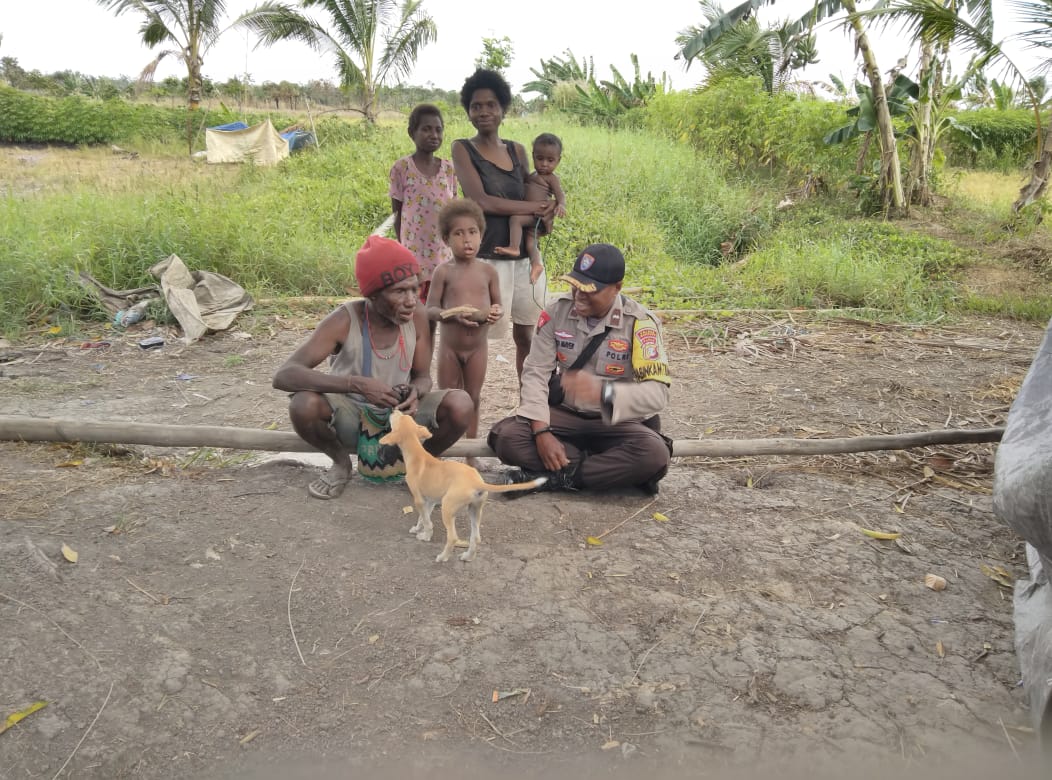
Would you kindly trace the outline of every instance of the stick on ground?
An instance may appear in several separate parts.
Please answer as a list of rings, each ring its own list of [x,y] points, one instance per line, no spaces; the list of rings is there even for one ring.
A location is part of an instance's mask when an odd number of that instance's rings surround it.
[[[89,734],[92,730],[108,703],[115,683],[111,681],[109,689],[105,699],[92,722],[91,722],[73,750],[51,780],[56,780],[61,775]]]
[[[304,658],[300,649],[293,625],[291,614],[291,600],[295,582],[305,563],[304,559],[293,576],[288,593],[287,608],[288,623],[296,651],[303,666],[306,666]]]
[[[99,670],[104,670],[98,659],[79,642],[75,639],[56,622],[39,609],[33,606],[0,592],[0,598],[5,599],[22,607],[36,612],[53,625],[64,635],[87,655],[93,660]]]

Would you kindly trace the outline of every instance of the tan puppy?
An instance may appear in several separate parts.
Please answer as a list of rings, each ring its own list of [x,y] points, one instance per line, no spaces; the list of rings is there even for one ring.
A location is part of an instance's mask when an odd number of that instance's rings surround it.
[[[548,481],[543,477],[528,482],[506,485],[496,485],[485,482],[477,470],[463,463],[439,459],[427,452],[421,442],[432,436],[426,427],[418,425],[412,417],[394,409],[390,419],[392,431],[380,438],[380,443],[399,446],[406,466],[406,481],[419,514],[418,521],[410,530],[419,540],[430,541],[433,533],[431,514],[435,505],[441,502],[442,517],[446,532],[446,544],[435,562],[445,562],[450,558],[455,544],[460,543],[455,526],[455,515],[463,507],[467,505],[471,528],[467,551],[459,556],[462,561],[474,560],[480,538],[480,521],[481,509],[489,492],[503,492],[533,489]]]

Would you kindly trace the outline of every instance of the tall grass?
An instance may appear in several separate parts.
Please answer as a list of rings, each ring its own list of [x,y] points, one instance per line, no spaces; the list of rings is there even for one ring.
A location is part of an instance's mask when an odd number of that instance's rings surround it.
[[[774,233],[759,251],[754,253],[737,276],[734,286],[739,297],[777,299],[783,306],[818,308],[871,308],[893,312],[913,320],[926,320],[943,313],[958,294],[951,274],[971,260],[969,254],[947,241],[907,232],[893,225],[862,221],[847,222],[826,219],[788,225]]]
[[[126,178],[111,179],[104,156],[90,152],[82,171],[69,166],[46,167],[39,179],[24,178],[14,183],[0,202],[0,284],[6,293],[0,303],[0,327],[9,330],[61,306],[78,307],[85,301],[70,272],[87,271],[109,287],[126,288],[152,283],[149,267],[175,252],[193,269],[206,269],[228,275],[256,294],[343,294],[353,283],[353,257],[366,236],[389,214],[388,171],[395,158],[413,151],[404,126],[331,126],[332,133],[319,128],[321,149],[296,155],[275,168],[208,166],[176,157],[148,164],[149,176],[128,164]],[[715,169],[688,149],[643,134],[607,132],[564,124],[507,122],[505,135],[527,144],[541,129],[559,132],[567,150],[560,170],[569,199],[569,215],[542,244],[551,274],[566,271],[580,247],[601,240],[621,245],[630,259],[628,284],[654,286],[659,300],[683,294],[704,265],[719,258],[719,243],[741,233],[750,199],[745,192],[726,184]],[[450,142],[473,133],[464,120],[450,116],[442,156],[447,156]],[[38,164],[60,152],[41,151]]]
[[[388,170],[395,159],[413,151],[403,122],[374,127],[329,119],[318,126],[320,149],[297,154],[276,167],[212,166],[190,161],[176,149],[129,159],[97,150],[36,150],[0,154],[0,329],[10,335],[60,310],[91,318],[101,314],[72,276],[87,271],[105,285],[119,289],[154,283],[148,268],[171,253],[178,254],[190,268],[225,273],[256,295],[343,295],[353,284],[353,258],[364,239],[389,213]],[[567,271],[580,248],[602,240],[624,248],[628,262],[626,286],[645,288],[639,297],[655,308],[870,306],[921,319],[970,305],[988,311],[997,301],[969,299],[953,282],[958,269],[974,259],[951,243],[912,234],[906,228],[845,218],[849,210],[831,203],[775,214],[778,187],[753,188],[685,145],[647,132],[582,128],[559,118],[542,117],[507,121],[501,134],[527,145],[539,131],[556,132],[565,144],[559,172],[568,196],[568,214],[541,243],[550,279]],[[474,134],[462,115],[447,116],[446,141],[439,155],[448,158],[451,141]],[[1047,296],[1032,310],[1015,303],[1010,310],[1048,317],[1052,312]],[[751,250],[744,264],[730,263]]]

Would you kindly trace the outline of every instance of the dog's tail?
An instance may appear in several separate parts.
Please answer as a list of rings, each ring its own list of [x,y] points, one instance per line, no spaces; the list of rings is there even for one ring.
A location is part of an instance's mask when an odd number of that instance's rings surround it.
[[[540,477],[526,482],[507,484],[500,484],[484,483],[482,488],[489,492],[506,492],[536,489],[543,485],[548,481],[548,477]]]

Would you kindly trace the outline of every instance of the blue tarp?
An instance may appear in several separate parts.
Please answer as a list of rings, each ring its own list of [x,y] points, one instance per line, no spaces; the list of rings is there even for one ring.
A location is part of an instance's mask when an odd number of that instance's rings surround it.
[[[316,143],[313,133],[301,130],[296,130],[279,134],[288,141],[290,152],[295,152],[312,145]]]
[[[300,130],[295,130],[279,134],[285,139],[289,146],[290,152],[294,152],[304,148],[315,144],[315,138],[313,134],[309,132]],[[226,124],[209,128],[209,129],[219,131],[235,131],[247,129],[249,127],[246,123],[239,121]]]

